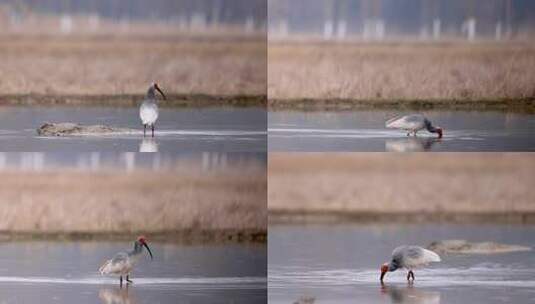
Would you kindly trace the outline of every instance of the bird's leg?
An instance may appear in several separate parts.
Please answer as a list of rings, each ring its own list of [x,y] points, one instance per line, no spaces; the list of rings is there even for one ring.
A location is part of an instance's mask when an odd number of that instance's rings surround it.
[[[122,276],[120,276],[120,286],[122,289],[123,280]]]
[[[154,124],[152,124],[152,137],[154,137]]]
[[[412,270],[410,270],[408,275],[410,276],[408,277],[412,276],[412,281],[416,280],[415,279],[414,274]]]
[[[409,271],[407,275],[407,279],[410,283],[411,274],[411,271]]]
[[[134,282],[129,279],[129,275],[126,276],[126,280],[128,283],[132,283]]]
[[[144,138],[146,134],[146,126],[148,125],[144,124],[143,127],[144,125]]]
[[[409,131],[406,136],[409,137],[410,135],[410,131]]]

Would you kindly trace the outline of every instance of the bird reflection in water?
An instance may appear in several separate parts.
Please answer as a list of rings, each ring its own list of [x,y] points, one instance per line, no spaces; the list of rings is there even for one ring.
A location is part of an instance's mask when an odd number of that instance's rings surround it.
[[[143,138],[139,146],[139,152],[158,152],[158,145],[155,139],[153,138]]]
[[[440,292],[434,291],[425,291],[415,287],[412,283],[408,283],[406,287],[395,286],[393,285],[381,284],[381,294],[387,294],[390,298],[392,303],[400,303],[423,304],[440,304],[441,296]]]
[[[441,139],[432,137],[408,137],[403,139],[389,140],[385,141],[385,150],[388,152],[420,152],[427,151],[431,150],[432,146],[441,141]]]
[[[127,288],[105,289],[101,289],[99,292],[99,296],[101,303],[106,304],[133,304],[137,303],[133,297],[129,293],[128,286]]]

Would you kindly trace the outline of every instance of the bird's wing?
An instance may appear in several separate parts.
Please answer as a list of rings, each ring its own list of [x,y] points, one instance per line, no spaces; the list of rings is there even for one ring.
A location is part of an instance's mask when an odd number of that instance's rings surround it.
[[[402,251],[399,252],[402,254],[403,263],[405,266],[412,267],[416,267],[426,265],[432,262],[438,262],[442,259],[435,253],[431,251],[418,246],[405,246]]]
[[[123,252],[119,252],[121,253],[116,254],[112,259],[108,260],[99,268],[99,272],[102,274],[112,273],[116,272],[123,262],[125,262],[128,258],[128,254]]]
[[[387,128],[410,129],[415,129],[422,128],[424,125],[424,121],[425,119],[422,115],[418,114],[411,114],[413,115],[408,115],[401,117],[397,117],[389,120],[384,124]]]
[[[428,262],[440,262],[441,260],[440,256],[436,253],[430,250],[422,248],[424,256],[424,259]]]

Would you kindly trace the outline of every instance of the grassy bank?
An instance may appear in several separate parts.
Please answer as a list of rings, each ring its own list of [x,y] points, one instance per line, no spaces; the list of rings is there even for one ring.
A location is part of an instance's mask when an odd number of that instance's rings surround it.
[[[0,95],[0,105],[7,106],[31,106],[35,105],[44,106],[102,106],[125,107],[138,107],[144,98],[144,94],[104,95],[64,95],[42,94],[15,94],[13,95]],[[195,94],[167,94],[167,100],[158,100],[159,106],[166,107],[185,107],[189,108],[204,107],[229,106],[236,107],[266,107],[266,95],[217,95]]]
[[[437,110],[460,111],[498,111],[535,114],[535,97],[530,98],[512,98],[490,99],[474,100],[450,99],[429,99],[421,100],[415,99],[411,100],[407,99],[375,99],[365,100],[343,99],[269,99],[268,106],[270,111],[339,111],[362,110],[395,110],[399,111],[406,110],[414,111]]]
[[[22,238],[34,239],[45,238],[61,239],[66,238],[128,238],[141,233],[157,239],[173,239],[187,241],[205,240],[220,241],[263,241],[267,230],[266,189],[265,166],[250,164],[226,169],[204,172],[200,169],[182,168],[178,171],[160,171],[139,170],[129,173],[109,171],[85,172],[66,170],[51,170],[42,172],[2,171],[5,180],[0,187],[0,231],[3,238],[13,239]]]
[[[74,241],[120,241],[129,242],[137,238],[141,234],[152,242],[190,244],[216,244],[239,243],[256,243],[261,244],[267,242],[267,230],[263,229],[227,229],[205,230],[187,230],[156,232],[151,232],[147,233],[141,232],[135,233],[131,232],[95,233],[67,232],[0,232],[0,242],[13,242],[46,241],[67,242]]]
[[[156,32],[139,35],[92,35],[86,34],[56,35],[0,34],[0,93],[10,95],[28,95],[35,94],[51,96],[94,95],[115,95],[144,94],[152,81],[157,81],[165,92],[170,94],[203,94],[216,96],[265,95],[266,89],[266,41],[263,35],[239,37],[222,33],[216,36],[193,36],[185,34],[164,34]]]
[[[268,46],[268,95],[270,99],[299,101],[303,99],[326,100],[365,100],[372,101],[395,100],[403,101],[426,100],[438,100],[449,101],[519,99],[535,97],[535,72],[535,45],[531,43],[426,43],[309,43],[275,42]]]
[[[322,222],[335,223],[340,221],[363,222],[433,222],[437,221],[470,223],[479,222],[535,223],[535,191],[532,186],[535,179],[535,155],[518,153],[451,153],[419,154],[327,153],[272,153],[269,158],[269,173],[268,206],[271,223]]]

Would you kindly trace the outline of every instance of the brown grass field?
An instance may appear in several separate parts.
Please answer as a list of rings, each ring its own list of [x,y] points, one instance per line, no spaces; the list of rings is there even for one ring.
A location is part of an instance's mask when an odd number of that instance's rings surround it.
[[[139,170],[129,173],[106,170],[94,172],[85,172],[66,169],[31,172],[8,170],[1,172],[5,180],[0,186],[0,232],[5,234],[50,235],[103,235],[108,237],[144,233],[154,236],[185,238],[242,238],[246,240],[262,240],[267,232],[266,187],[266,168],[260,164],[250,164],[207,172],[196,169],[183,168],[173,171],[157,171]]]
[[[336,153],[273,153],[269,155],[268,178],[268,207],[270,214],[270,222],[326,221],[336,222],[345,219],[360,222],[383,221],[424,221],[437,220],[467,222],[480,221],[535,222],[535,154],[525,153],[436,153],[432,154]]]
[[[23,95],[27,94],[53,96],[72,95],[109,95],[144,94],[152,81],[157,81],[167,94],[205,94],[218,96],[227,95],[266,95],[266,43],[264,35],[211,35],[156,33],[113,35],[102,34],[92,35],[4,34],[0,35],[0,95]]]
[[[271,101],[297,100],[307,98],[327,100],[332,99],[349,99],[354,101],[409,100],[465,100],[535,98],[535,44],[517,42],[505,44],[488,43],[386,43],[382,44],[366,43],[340,43],[270,42],[268,50],[268,96]]]

